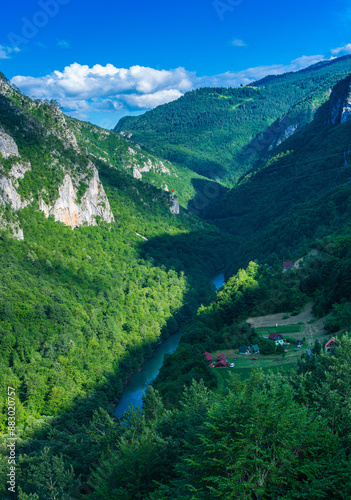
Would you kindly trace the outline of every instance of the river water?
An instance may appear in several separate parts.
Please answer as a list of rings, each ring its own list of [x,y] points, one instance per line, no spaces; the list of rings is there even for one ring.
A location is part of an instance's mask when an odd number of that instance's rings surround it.
[[[142,408],[142,403],[143,391],[145,391],[147,386],[151,384],[156,378],[162,366],[165,353],[166,354],[172,354],[178,347],[181,336],[181,332],[177,332],[169,337],[155,348],[154,352],[151,358],[145,361],[142,365],[142,371],[133,374],[129,379],[122,396],[115,410],[115,417],[121,417],[125,411],[126,412],[131,405]],[[225,283],[224,273],[220,273],[211,280],[217,290]]]

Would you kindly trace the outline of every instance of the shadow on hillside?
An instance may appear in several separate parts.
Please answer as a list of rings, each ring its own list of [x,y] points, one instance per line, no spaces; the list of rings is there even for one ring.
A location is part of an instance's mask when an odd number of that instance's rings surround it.
[[[119,358],[119,364],[113,373],[105,374],[105,380],[96,386],[93,392],[78,399],[66,412],[51,418],[47,422],[41,419],[27,428],[26,440],[18,443],[16,453],[30,457],[33,462],[40,461],[40,453],[47,447],[53,456],[63,455],[67,462],[73,465],[76,477],[80,476],[81,484],[76,493],[78,497],[91,491],[88,481],[91,468],[96,467],[100,456],[104,430],[104,423],[98,423],[93,419],[95,410],[106,409],[112,416],[114,409],[114,405],[123,392],[123,387],[129,375],[139,369],[141,359],[149,358],[159,338],[153,346],[141,344]],[[166,271],[173,270],[179,273],[183,272],[187,281],[187,289],[184,295],[183,306],[164,325],[161,332],[161,340],[179,330],[197,309],[201,303],[206,304],[213,297],[214,289],[209,279],[219,272],[227,268],[228,262],[232,259],[233,241],[230,236],[224,242],[222,234],[200,231],[176,236],[160,236],[139,244],[137,248],[141,258]],[[23,477],[27,477],[28,462],[18,466]],[[76,276],[77,283],[81,281],[82,276]],[[34,493],[34,491],[24,490],[28,493]]]
[[[192,184],[195,190],[196,194],[194,198],[188,202],[188,210],[196,215],[200,217],[204,217],[206,212],[211,209],[211,206],[218,202],[229,189],[217,182],[209,180],[206,180],[194,178],[192,180]]]

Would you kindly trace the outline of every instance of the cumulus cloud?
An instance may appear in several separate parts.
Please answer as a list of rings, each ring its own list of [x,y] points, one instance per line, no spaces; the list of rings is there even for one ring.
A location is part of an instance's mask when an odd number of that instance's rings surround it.
[[[139,94],[119,95],[121,96],[117,96],[130,107],[135,108],[148,109],[153,108],[159,105],[168,103],[177,99],[183,95],[182,92],[177,89],[172,89],[170,90],[163,90],[153,93],[141,95]]]
[[[351,43],[349,43],[342,47],[337,48],[333,49],[332,50],[331,52],[333,56],[338,56],[342,55],[351,54]]]
[[[12,79],[13,83],[29,96],[44,99],[54,99],[60,102],[65,112],[80,119],[90,119],[93,113],[112,113],[119,116],[129,113],[138,113],[175,100],[182,96],[187,91],[206,86],[211,87],[235,87],[241,84],[246,85],[269,75],[278,75],[288,72],[297,71],[324,60],[330,60],[330,56],[318,55],[303,56],[286,65],[282,64],[255,67],[236,72],[228,72],[211,76],[199,76],[181,67],[170,70],[160,70],[136,65],[128,69],[124,68],[118,68],[111,64],[104,66],[97,64],[92,67],[75,63],[65,67],[63,71],[56,71],[43,77],[17,76]],[[334,49],[333,53],[338,54],[339,49]]]
[[[17,76],[12,79],[13,83],[29,95],[39,98],[57,99],[66,107],[69,102],[74,103],[82,100],[87,101],[93,109],[106,100],[110,107],[112,102],[124,103],[127,109],[146,109],[169,102],[178,98],[185,92],[192,89],[195,74],[187,71],[183,68],[179,68],[172,70],[158,70],[151,68],[139,66],[134,66],[128,69],[122,68],[117,68],[111,64],[104,66],[98,64],[92,67],[75,63],[66,67],[62,72],[55,71],[49,75],[37,78],[22,76]]]

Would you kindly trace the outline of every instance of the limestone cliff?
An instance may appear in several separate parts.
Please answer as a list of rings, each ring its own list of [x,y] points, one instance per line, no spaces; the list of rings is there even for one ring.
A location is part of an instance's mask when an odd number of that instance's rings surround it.
[[[180,208],[178,200],[171,194],[170,197],[171,204],[170,209],[171,213],[176,215],[180,213]]]
[[[334,125],[341,123],[342,124],[349,122],[351,119],[351,78],[350,76],[345,79],[337,84],[333,89],[330,100],[330,122]]]
[[[161,174],[165,174],[169,176],[171,173],[169,169],[166,165],[164,161],[156,158],[151,158],[143,153],[138,145],[134,145],[135,149],[128,147],[128,151],[123,155],[122,160],[122,164],[124,168],[128,169],[132,169],[133,177],[137,179],[142,179],[143,173],[147,173],[151,171]]]
[[[18,185],[18,179],[24,177],[25,173],[31,169],[30,162],[27,163],[19,164],[15,164],[7,175],[0,170],[0,206],[10,205],[11,208],[16,211],[27,206],[30,202],[30,200],[26,200],[22,201],[21,197],[17,191]]]
[[[41,198],[39,202],[39,208],[45,213],[46,217],[53,215],[56,221],[59,221],[73,228],[82,226],[85,223],[89,225],[96,225],[95,217],[100,216],[106,222],[112,222],[114,219],[109,202],[99,178],[98,171],[93,166],[93,174],[86,191],[79,204],[77,197],[77,189],[74,185],[71,177],[66,173],[63,182],[59,188],[59,195],[53,205],[49,206]]]
[[[30,162],[21,164],[19,163],[13,166],[8,174],[6,174],[0,170],[0,207],[10,206],[15,212],[28,205],[31,200],[22,200],[17,190],[18,186],[18,179],[24,177],[25,173],[31,169]],[[14,220],[10,222],[6,220],[0,212],[0,229],[10,228],[15,238],[22,240],[24,239],[23,231],[20,227],[15,214],[13,216]]]
[[[4,158],[7,158],[11,156],[19,156],[18,149],[18,148],[15,142],[11,136],[9,135],[0,127],[0,152]]]

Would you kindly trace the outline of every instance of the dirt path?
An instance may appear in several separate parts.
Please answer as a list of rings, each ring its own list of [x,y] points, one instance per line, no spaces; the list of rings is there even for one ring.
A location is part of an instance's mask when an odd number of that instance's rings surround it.
[[[289,336],[299,338],[305,337],[307,342],[313,344],[316,338],[327,335],[324,329],[324,323],[327,317],[327,316],[317,320],[312,311],[313,303],[311,302],[306,305],[300,314],[292,316],[288,313],[282,313],[258,317],[249,318],[247,322],[251,324],[254,328],[271,327],[277,324],[279,326],[303,323],[303,329],[301,333],[289,334]],[[287,316],[290,316],[284,320],[283,318]]]

